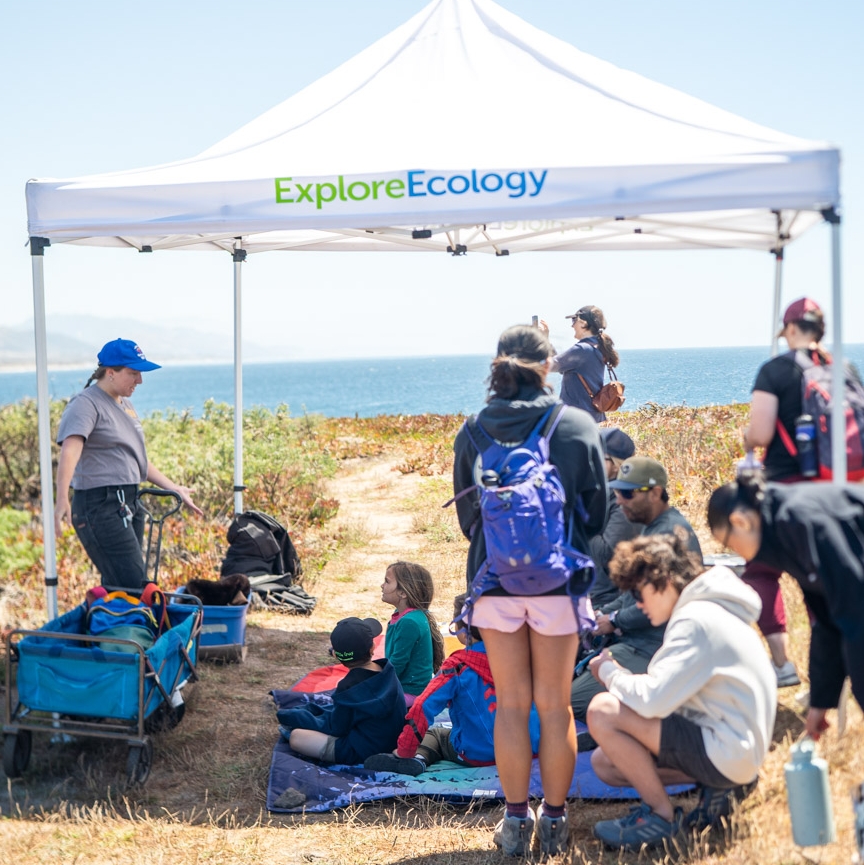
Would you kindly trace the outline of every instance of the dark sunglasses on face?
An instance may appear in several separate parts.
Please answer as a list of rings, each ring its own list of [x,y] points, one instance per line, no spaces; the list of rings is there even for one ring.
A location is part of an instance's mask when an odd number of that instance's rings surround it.
[[[642,603],[644,599],[643,597],[642,590],[648,583],[644,583],[639,587],[635,587],[630,590],[634,600],[637,603]]]
[[[629,500],[633,498],[634,493],[639,492],[646,492],[654,487],[648,486],[644,486],[633,489],[617,489],[614,491],[625,500]]]

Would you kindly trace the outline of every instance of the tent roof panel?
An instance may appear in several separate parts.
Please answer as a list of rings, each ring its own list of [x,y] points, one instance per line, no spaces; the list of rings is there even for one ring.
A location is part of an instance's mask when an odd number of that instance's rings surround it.
[[[806,141],[771,130],[593,57],[537,29],[488,0],[436,0],[410,20],[343,65],[192,159],[137,170],[65,180],[33,180],[27,186],[29,233],[62,241],[117,237],[243,235],[291,230],[373,229],[396,225],[489,223],[498,220],[549,220],[722,210],[819,210],[839,203],[839,152],[827,144]]]

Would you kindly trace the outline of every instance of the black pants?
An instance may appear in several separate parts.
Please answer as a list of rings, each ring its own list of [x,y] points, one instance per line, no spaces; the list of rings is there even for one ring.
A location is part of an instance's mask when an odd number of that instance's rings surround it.
[[[125,588],[141,588],[146,580],[146,569],[142,548],[145,514],[138,504],[138,485],[120,485],[74,491],[72,503],[72,525],[93,564],[100,572],[102,585]],[[118,493],[122,493],[131,515],[124,520],[123,506]]]

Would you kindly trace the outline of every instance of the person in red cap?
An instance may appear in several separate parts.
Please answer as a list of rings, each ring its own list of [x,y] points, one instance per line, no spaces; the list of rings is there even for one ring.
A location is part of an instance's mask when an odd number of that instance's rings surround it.
[[[147,359],[138,345],[132,340],[116,339],[104,345],[97,357],[98,365],[81,392],[70,400],[61,419],[56,440],[61,447],[56,478],[55,533],[61,534],[63,520],[70,520],[90,559],[101,574],[102,585],[134,589],[143,587],[146,580],[146,567],[142,551],[145,512],[137,505],[139,484],[146,480],[164,489],[177,492],[186,506],[197,515],[203,514],[191,498],[193,490],[172,482],[147,459],[143,429],[130,399],[144,372],[162,368]],[[70,502],[70,484],[74,494]]]
[[[786,483],[803,481],[796,455],[791,454],[784,443],[780,427],[794,441],[796,420],[802,413],[802,370],[795,358],[798,351],[808,352],[817,363],[828,365],[832,359],[820,344],[825,332],[824,315],[818,304],[805,296],[787,306],[779,336],[785,339],[790,350],[769,360],[759,368],[752,392],[749,426],[743,432],[744,446],[748,452],[760,447],[765,449],[763,463],[767,480]],[[779,583],[781,573],[767,564],[750,563],[741,577],[760,595],[763,605],[758,625],[768,644],[780,687],[798,685],[799,679],[794,663],[789,659],[785,609]]]

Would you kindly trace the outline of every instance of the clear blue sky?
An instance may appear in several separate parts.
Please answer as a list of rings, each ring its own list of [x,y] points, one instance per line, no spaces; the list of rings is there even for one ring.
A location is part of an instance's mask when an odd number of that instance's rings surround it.
[[[0,166],[0,224],[4,246],[0,325],[20,325],[32,317],[31,270],[27,242],[24,184],[29,177],[66,177],[156,164],[195,155],[352,56],[423,8],[424,0],[250,0],[242,4],[220,0],[155,0],[139,5],[96,0],[46,0],[36,4],[18,1],[5,7],[0,45],[2,76],[3,157]],[[611,334],[621,348],[768,344],[774,260],[766,252],[687,252],[522,254],[511,258],[299,253],[252,255],[244,269],[244,328],[247,340],[275,345],[281,356],[318,358],[417,354],[490,353],[501,329],[536,313],[551,320],[556,344],[570,341],[564,315],[589,302],[604,308]],[[864,343],[863,265],[856,245],[864,227],[864,50],[864,3],[793,0],[659,1],[502,0],[502,5],[525,20],[592,54],[787,134],[835,143],[842,149],[844,339]],[[48,250],[45,261],[47,311],[178,324],[231,337],[233,268],[228,254],[172,252],[154,254],[57,246]],[[822,225],[789,247],[786,258],[784,302],[808,293],[830,310],[830,236]]]

